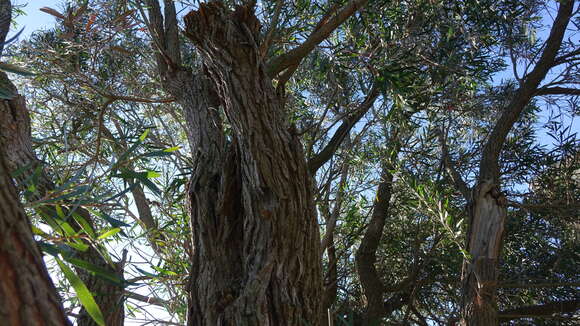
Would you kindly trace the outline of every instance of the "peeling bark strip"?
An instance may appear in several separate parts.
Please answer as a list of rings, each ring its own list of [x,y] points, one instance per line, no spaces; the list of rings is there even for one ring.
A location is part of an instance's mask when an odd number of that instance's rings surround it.
[[[216,177],[204,180],[194,177],[190,185],[192,229],[195,248],[195,260],[191,277],[189,325],[321,325],[322,281],[319,257],[319,237],[310,178],[299,138],[290,132],[282,102],[277,96],[260,57],[258,35],[260,26],[251,6],[239,6],[232,12],[219,2],[200,4],[200,9],[185,16],[186,35],[201,52],[208,76],[215,88],[233,130],[233,140],[222,157],[221,173],[216,171]],[[202,197],[218,205],[200,202]],[[213,168],[205,164],[197,169]]]
[[[28,219],[18,201],[16,190],[9,176],[9,172],[4,160],[4,152],[0,147],[0,322],[4,325],[18,326],[55,325],[71,325],[66,318],[57,294],[32,235],[29,224]]]

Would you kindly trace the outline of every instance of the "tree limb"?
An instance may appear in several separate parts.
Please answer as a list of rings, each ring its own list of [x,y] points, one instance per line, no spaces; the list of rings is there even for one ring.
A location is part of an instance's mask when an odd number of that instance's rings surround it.
[[[332,157],[352,128],[368,111],[372,106],[378,97],[379,93],[378,87],[374,86],[373,87],[365,99],[351,115],[345,118],[339,128],[338,128],[329,142],[322,150],[308,161],[308,168],[311,174],[314,175],[320,167],[326,163]]]
[[[466,182],[463,179],[457,169],[449,154],[448,149],[443,133],[440,130],[438,137],[442,152],[442,158],[446,171],[450,177],[456,188],[456,189],[460,191],[464,198],[469,202],[471,194],[470,188]]]
[[[306,40],[302,44],[286,53],[278,56],[270,60],[267,64],[267,72],[270,77],[274,77],[284,70],[293,65],[299,64],[303,58],[309,54],[315,47],[323,41],[339,26],[369,1],[367,0],[351,0],[348,4],[343,7],[340,11],[325,23],[314,30]],[[326,16],[320,21],[324,21],[327,17]]]
[[[573,313],[577,311],[580,307],[580,299],[572,300],[554,302],[538,305],[524,306],[499,312],[499,319],[503,321],[522,318],[545,317],[549,317],[554,314]]]
[[[149,297],[142,295],[136,293],[131,291],[125,290],[124,294],[127,298],[132,299],[146,303],[159,306],[165,307],[170,303],[167,301],[159,298],[153,297]]]
[[[491,180],[497,182],[499,175],[499,164],[498,159],[507,135],[532,97],[537,92],[537,88],[552,66],[562,43],[563,38],[574,7],[574,1],[570,0],[561,2],[558,13],[553,25],[542,54],[538,62],[530,73],[526,75],[520,87],[516,92],[496,124],[484,147],[482,158],[480,165],[480,180]]]
[[[545,87],[538,89],[535,94],[536,96],[545,95],[573,95],[575,96],[580,95],[580,89],[576,88],[556,87],[543,88]]]

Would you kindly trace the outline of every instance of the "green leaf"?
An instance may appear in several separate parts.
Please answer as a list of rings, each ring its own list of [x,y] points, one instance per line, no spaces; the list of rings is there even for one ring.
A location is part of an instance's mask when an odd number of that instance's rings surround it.
[[[79,251],[84,252],[89,249],[89,245],[83,243],[77,242],[66,242],[67,245]]]
[[[109,230],[100,235],[97,239],[100,240],[102,240],[112,236],[120,232],[122,230],[119,228],[113,228]]]
[[[15,65],[3,62],[0,62],[0,70],[11,73],[13,73],[25,76],[31,76],[35,74],[22,68]]]
[[[49,243],[41,241],[38,241],[38,244],[40,248],[43,252],[53,256],[56,257],[58,256],[61,251],[60,252],[59,248]]]
[[[124,282],[120,277],[113,273],[99,266],[90,263],[83,260],[70,257],[65,257],[66,261],[76,266],[84,269],[90,272],[94,275],[100,277],[120,286],[122,286]]]
[[[149,172],[139,172],[133,171],[126,169],[121,169],[121,173],[113,175],[113,177],[119,177],[125,179],[134,179],[132,178],[139,180],[142,184],[148,188],[153,192],[158,195],[161,195],[161,192],[159,188],[152,182],[148,179],[149,175]],[[151,174],[154,175],[156,174]]]
[[[61,270],[74,289],[77,295],[79,300],[88,313],[99,326],[105,326],[105,321],[100,309],[96,303],[93,296],[86,286],[82,281],[63,261],[56,257],[55,259],[59,266]]]
[[[160,151],[155,151],[147,153],[142,155],[144,157],[156,157],[171,156],[172,154],[171,152],[167,152],[164,150],[158,150]]]
[[[174,146],[176,147],[172,147],[162,150],[165,152],[172,152],[176,151],[180,149],[180,146]]]
[[[48,225],[57,233],[61,235],[65,235],[65,233],[54,218],[46,212],[46,210],[41,208],[37,208],[36,211],[43,221]]]
[[[75,220],[81,227],[84,232],[92,238],[95,238],[95,233],[90,224],[78,213],[74,211],[73,210],[72,215]]]
[[[143,133],[139,138],[139,139],[141,142],[145,140],[148,135],[149,131],[149,129],[146,129]]]
[[[48,234],[47,234],[43,231],[37,227],[33,225],[31,225],[32,230],[33,234],[41,236],[48,236]]]
[[[158,172],[149,170],[146,173],[146,177],[149,178],[156,178],[161,176],[162,174]]]
[[[142,269],[135,266],[136,269],[141,273],[146,276],[153,277],[151,278],[156,278],[160,276],[146,271]]]
[[[162,274],[170,276],[177,276],[178,274],[172,271],[167,270],[159,267],[153,266],[151,267]]]

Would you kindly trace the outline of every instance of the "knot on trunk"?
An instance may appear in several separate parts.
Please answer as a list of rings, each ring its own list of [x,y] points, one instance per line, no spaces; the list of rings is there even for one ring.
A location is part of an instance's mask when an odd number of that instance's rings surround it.
[[[478,200],[482,200],[486,196],[488,195],[493,198],[498,206],[507,206],[507,200],[505,194],[500,190],[500,186],[496,183],[490,180],[486,180],[478,184],[474,189],[473,197]]]

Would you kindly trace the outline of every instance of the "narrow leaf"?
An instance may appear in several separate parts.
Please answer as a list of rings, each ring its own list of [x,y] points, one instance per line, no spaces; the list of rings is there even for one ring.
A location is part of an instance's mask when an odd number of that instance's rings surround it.
[[[110,237],[120,232],[122,230],[119,228],[114,228],[107,231],[100,235],[97,239],[100,240]]]
[[[77,295],[79,300],[88,313],[99,326],[105,326],[104,318],[100,309],[96,303],[93,296],[86,286],[82,281],[63,261],[56,257],[55,259],[59,266],[61,270],[74,289]]]

